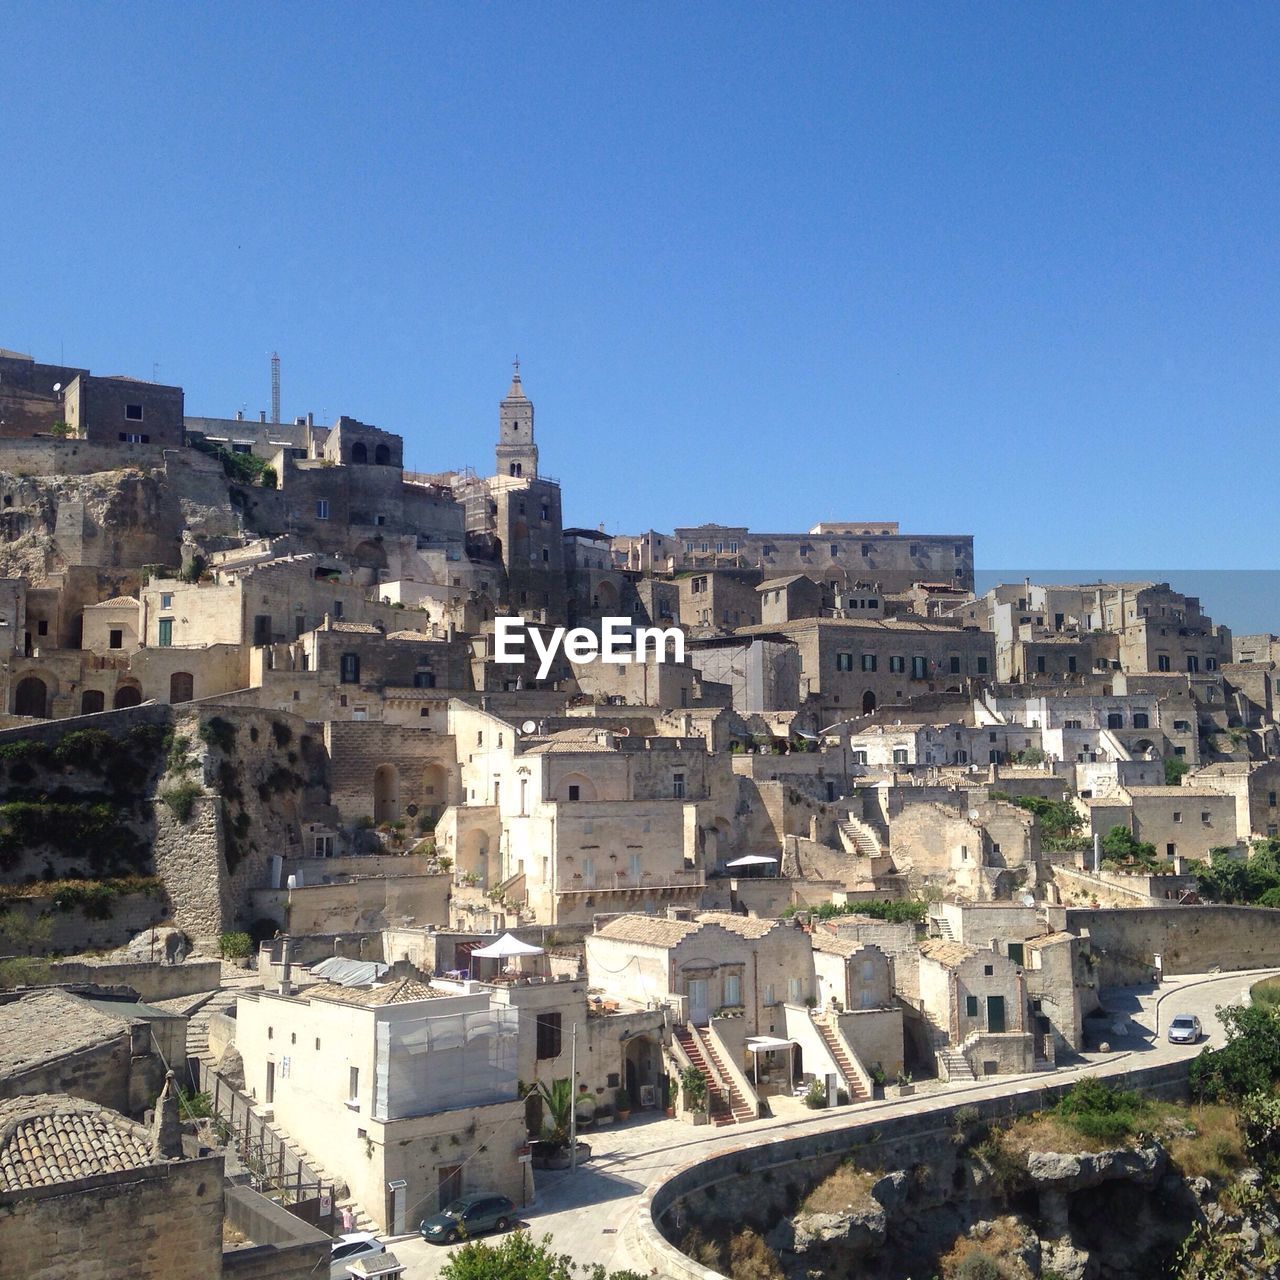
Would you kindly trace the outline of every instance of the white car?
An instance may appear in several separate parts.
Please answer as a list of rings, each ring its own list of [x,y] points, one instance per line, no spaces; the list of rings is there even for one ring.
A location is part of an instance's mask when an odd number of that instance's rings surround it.
[[[371,1233],[365,1232],[355,1232],[342,1235],[334,1239],[331,1252],[330,1280],[349,1280],[347,1268],[352,1263],[360,1259],[386,1252],[386,1245]]]
[[[1202,1026],[1200,1020],[1194,1015],[1184,1014],[1175,1016],[1170,1023],[1168,1033],[1168,1041],[1173,1044],[1197,1044],[1202,1036]]]

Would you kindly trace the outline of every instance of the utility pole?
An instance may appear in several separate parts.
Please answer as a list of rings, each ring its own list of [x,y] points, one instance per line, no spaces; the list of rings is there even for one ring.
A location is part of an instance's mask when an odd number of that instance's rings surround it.
[[[278,425],[280,421],[280,358],[277,352],[273,352],[271,356],[271,422]]]
[[[570,1166],[571,1172],[576,1170],[576,1049],[577,1025],[575,1020],[572,1030],[571,1039],[571,1075],[570,1079],[571,1089],[570,1142],[571,1161]]]

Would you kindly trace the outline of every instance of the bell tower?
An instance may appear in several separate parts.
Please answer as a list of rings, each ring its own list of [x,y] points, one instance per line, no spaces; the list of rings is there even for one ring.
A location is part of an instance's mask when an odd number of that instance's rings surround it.
[[[533,478],[537,476],[538,452],[534,438],[534,406],[522,390],[518,358],[514,361],[512,382],[506,397],[500,402],[500,434],[496,452],[496,471],[499,476]]]

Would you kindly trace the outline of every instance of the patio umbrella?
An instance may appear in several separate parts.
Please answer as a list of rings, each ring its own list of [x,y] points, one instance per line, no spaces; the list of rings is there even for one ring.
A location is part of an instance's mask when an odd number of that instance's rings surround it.
[[[752,869],[748,874],[754,875],[760,873],[766,866],[776,866],[779,860],[775,857],[748,854],[725,864],[727,868],[748,868]]]
[[[504,933],[499,939],[485,947],[475,949],[470,953],[474,957],[501,959],[545,954],[543,948],[522,942],[509,933]]]

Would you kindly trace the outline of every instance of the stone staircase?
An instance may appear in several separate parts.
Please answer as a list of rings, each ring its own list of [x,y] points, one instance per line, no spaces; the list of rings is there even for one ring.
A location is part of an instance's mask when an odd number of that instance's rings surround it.
[[[708,1112],[714,1125],[720,1127],[754,1118],[744,1100],[739,1096],[736,1110],[732,1099],[736,1091],[728,1091],[722,1086],[720,1078],[708,1062],[709,1047],[691,1026],[675,1026],[673,1034],[691,1063],[703,1078],[707,1092]]]
[[[862,857],[877,858],[882,857],[884,851],[879,837],[872,827],[861,820],[850,816],[839,821],[838,828],[845,851]]]
[[[843,1080],[845,1089],[851,1103],[865,1102],[870,1100],[837,1029],[821,1018],[814,1018],[814,1025],[830,1055],[835,1063]]]
[[[210,995],[189,1014],[187,1030],[187,1057],[195,1057],[212,1067],[217,1065],[209,1049],[209,1025],[211,1017],[215,1014],[233,1013],[236,1000],[243,988],[224,987]]]
[[[958,941],[951,923],[950,919],[944,915],[930,916],[933,923],[937,926],[939,937],[948,941]]]
[[[757,1112],[743,1095],[726,1070],[719,1052],[710,1036],[694,1031],[714,1072],[723,1085],[731,1115],[735,1123],[745,1123],[758,1118]]]
[[[977,1080],[970,1064],[961,1049],[943,1046],[936,1050],[939,1064],[949,1083],[971,1083]]]

